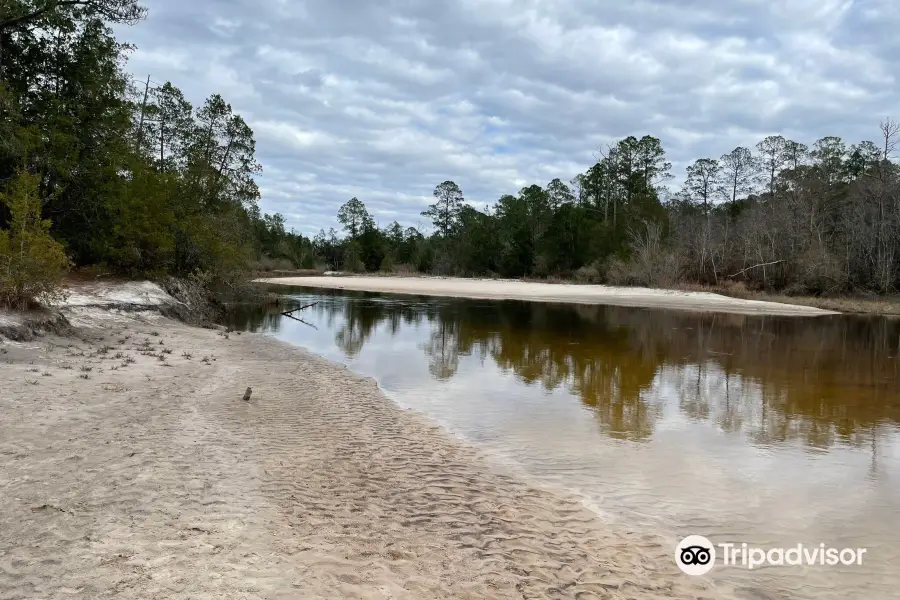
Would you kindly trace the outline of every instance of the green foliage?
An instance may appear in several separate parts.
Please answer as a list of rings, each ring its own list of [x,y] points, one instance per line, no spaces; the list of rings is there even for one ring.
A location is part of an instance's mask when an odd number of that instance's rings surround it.
[[[262,259],[295,266],[307,255],[315,262],[311,241],[285,229],[282,215],[260,215],[257,204],[260,194],[254,179],[262,170],[255,158],[255,141],[252,130],[221,96],[214,94],[196,109],[168,82],[157,87],[134,86],[122,69],[128,46],[116,41],[111,25],[136,23],[147,13],[135,0],[91,0],[64,2],[14,0],[0,11],[2,58],[0,62],[0,182],[10,180],[24,165],[40,182],[34,193],[43,217],[53,219],[52,233],[79,266],[99,264],[128,276],[192,275],[200,272],[208,284],[226,283],[241,277],[254,261]],[[8,226],[12,218],[8,209],[0,205],[0,227]]]
[[[374,225],[372,219],[363,203],[354,196],[338,210],[338,220],[347,232],[351,239],[355,239],[363,233],[367,228],[371,228]]]
[[[130,276],[166,272],[171,268],[175,249],[175,235],[176,217],[166,197],[166,181],[146,168],[134,173],[130,181],[123,182],[118,194],[111,197],[107,206],[113,225],[108,249],[103,253],[107,262]]]
[[[354,240],[352,240],[345,244],[343,252],[343,270],[350,272],[361,272],[366,268],[361,258],[361,249],[359,243]]]
[[[0,202],[9,212],[9,229],[0,229],[0,304],[19,308],[37,300],[53,302],[61,297],[60,282],[70,264],[62,246],[49,235],[51,221],[40,217],[41,204],[39,196],[39,176],[20,171],[0,194]]]
[[[422,215],[431,219],[438,234],[447,238],[453,234],[458,226],[459,214],[464,202],[463,192],[454,181],[445,181],[435,188],[433,195],[436,199],[435,203],[431,205],[427,211],[422,212]]]

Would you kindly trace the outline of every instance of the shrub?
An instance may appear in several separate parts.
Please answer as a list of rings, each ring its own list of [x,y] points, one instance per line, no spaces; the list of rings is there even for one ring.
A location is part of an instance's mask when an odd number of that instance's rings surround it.
[[[385,273],[393,273],[394,269],[393,261],[389,255],[385,255],[381,262],[379,270]]]
[[[10,216],[8,229],[0,230],[0,303],[17,308],[39,301],[51,303],[60,300],[63,296],[60,280],[71,265],[63,247],[50,236],[51,220],[41,218],[41,201],[39,197],[39,176],[23,172],[15,176],[4,190],[0,191],[0,202],[7,207]]]
[[[267,256],[263,256],[254,264],[255,270],[264,272],[277,271],[291,270],[294,268],[294,264],[288,259],[284,258],[274,258]]]
[[[359,246],[355,241],[351,241],[346,246],[344,252],[344,261],[343,270],[350,272],[357,273],[364,271],[365,268],[360,257],[361,252]]]
[[[405,263],[400,263],[395,265],[394,264],[393,272],[399,274],[411,275],[417,273],[415,266],[411,264]]]
[[[847,273],[838,257],[824,249],[820,247],[813,247],[800,254],[793,263],[794,276],[798,282],[794,285],[794,293],[801,294],[807,293],[818,294],[836,291],[845,291],[848,286],[848,280]]]
[[[179,220],[175,234],[175,247],[174,252],[175,262],[174,275],[187,275],[199,271],[209,274],[213,285],[229,285],[242,279],[251,263],[252,255],[252,248],[245,237],[235,207],[226,207],[216,214],[196,215]]]
[[[606,275],[608,282],[614,285],[628,285],[658,287],[672,287],[677,280],[681,267],[677,256],[662,244],[662,230],[658,223],[645,222],[643,229],[631,232],[631,256],[625,260],[614,256],[607,263]]]
[[[583,283],[588,283],[592,284],[601,283],[602,275],[599,261],[596,261],[588,265],[583,266],[576,270],[574,276],[576,281]]]

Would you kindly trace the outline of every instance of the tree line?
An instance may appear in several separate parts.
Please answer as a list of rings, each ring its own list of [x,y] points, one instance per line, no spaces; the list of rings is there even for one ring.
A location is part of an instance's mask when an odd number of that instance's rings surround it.
[[[71,266],[97,265],[101,270],[133,276],[180,275],[208,283],[233,281],[254,266],[312,264],[310,240],[285,230],[283,216],[260,215],[255,177],[261,173],[253,132],[226,100],[216,93],[195,107],[173,83],[133,82],[122,68],[132,47],[115,39],[112,25],[138,23],[147,11],[134,0],[5,0],[0,8],[0,302],[15,304],[52,290],[61,273]]]
[[[768,136],[753,147],[737,147],[718,158],[699,158],[688,166],[680,189],[670,190],[666,184],[674,175],[659,138],[630,136],[605,147],[592,166],[567,183],[555,178],[545,186],[529,185],[481,210],[472,207],[455,181],[445,181],[434,188],[434,202],[422,214],[431,220],[434,232],[429,236],[395,222],[380,231],[363,203],[355,197],[339,209],[338,218],[346,235],[341,240],[333,229],[313,239],[314,253],[333,267],[354,271],[395,269],[402,264],[413,270],[443,274],[539,278],[556,276],[601,283],[665,286],[686,282],[719,286],[738,280],[757,288],[802,293],[893,292],[900,281],[900,170],[893,157],[900,125],[888,119],[881,123],[879,143],[867,141],[849,145],[839,137],[828,136],[809,145],[777,135]]]
[[[717,158],[700,158],[688,167],[680,190],[668,189],[673,170],[659,138],[630,136],[605,146],[588,169],[567,183],[559,179],[500,196],[490,207],[474,208],[455,181],[443,181],[433,191],[433,202],[424,213],[434,226],[430,235],[396,222],[380,229],[362,201],[354,197],[339,209],[340,235],[333,228],[310,239],[287,229],[282,214],[261,214],[256,179],[261,172],[253,131],[224,98],[215,93],[195,107],[172,82],[133,81],[123,69],[131,46],[114,38],[112,26],[138,23],[147,13],[137,0],[6,0],[0,7],[0,302],[17,303],[53,289],[61,274],[72,265],[134,276],[177,275],[212,284],[239,280],[251,269],[310,268],[356,271],[414,271],[465,276],[560,277],[590,282],[666,286],[687,282],[717,285],[739,280],[755,287],[801,293],[894,292],[900,280],[900,172],[893,156],[900,125],[883,120],[878,140],[848,144],[837,137],[824,137],[811,145],[772,135],[750,148],[738,147]]]

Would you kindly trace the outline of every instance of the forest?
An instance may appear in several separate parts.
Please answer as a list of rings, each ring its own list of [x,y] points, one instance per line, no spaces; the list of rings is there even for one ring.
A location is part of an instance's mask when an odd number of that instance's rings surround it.
[[[604,148],[596,163],[567,184],[556,178],[545,186],[532,185],[498,199],[494,205],[478,210],[467,203],[459,186],[451,180],[439,184],[433,192],[434,203],[422,214],[433,221],[434,233],[429,237],[395,222],[379,231],[362,201],[352,198],[337,213],[346,237],[322,232],[312,241],[316,254],[334,268],[349,270],[393,270],[399,268],[441,274],[573,279],[587,282],[668,287],[686,283],[720,286],[737,281],[753,288],[799,294],[891,293],[900,282],[900,170],[892,158],[900,126],[889,118],[881,122],[879,143],[864,141],[849,145],[837,137],[824,137],[809,145],[773,134],[751,148],[737,147],[718,158],[699,158],[687,167],[683,185],[673,192],[665,184],[674,177],[660,140],[652,136],[628,137]]]
[[[139,23],[148,13],[136,0],[6,0],[0,8],[0,303],[20,305],[56,291],[60,277],[73,267],[130,277],[186,277],[210,286],[239,281],[258,270],[306,269],[568,279],[586,282],[657,286],[743,284],[753,288],[796,294],[892,293],[900,283],[900,170],[893,157],[900,125],[889,119],[873,123],[873,140],[848,143],[837,137],[824,137],[808,144],[776,135],[688,165],[680,190],[671,190],[672,170],[660,138],[628,136],[597,150],[595,163],[567,183],[559,179],[500,196],[492,205],[476,209],[453,180],[437,184],[425,215],[434,225],[429,235],[396,222],[380,228],[360,198],[349,199],[337,213],[340,233],[333,228],[310,239],[286,227],[282,214],[261,214],[257,177],[262,173],[252,129],[215,91],[197,107],[171,82],[134,81],[124,68],[132,46],[117,40],[111,27]]]

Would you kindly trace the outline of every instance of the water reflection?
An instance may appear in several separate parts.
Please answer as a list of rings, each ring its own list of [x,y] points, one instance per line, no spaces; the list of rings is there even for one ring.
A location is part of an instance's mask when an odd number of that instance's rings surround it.
[[[303,312],[304,319],[333,333],[333,342],[349,360],[357,357],[379,330],[394,339],[405,328],[418,333],[417,349],[427,357],[429,375],[440,382],[454,379],[464,356],[487,360],[528,386],[539,386],[547,391],[567,390],[591,408],[603,431],[613,438],[640,441],[650,439],[666,413],[667,398],[677,397],[677,409],[684,418],[713,424],[725,433],[740,433],[759,445],[801,440],[808,448],[827,448],[838,443],[855,446],[873,445],[880,426],[900,424],[900,392],[897,385],[900,321],[841,317],[794,319],[633,309],[622,307],[423,298],[407,296],[393,298],[367,292],[305,292],[296,302],[316,296],[321,302]],[[283,319],[276,310],[252,309],[231,316],[234,326],[260,331],[277,332]]]

